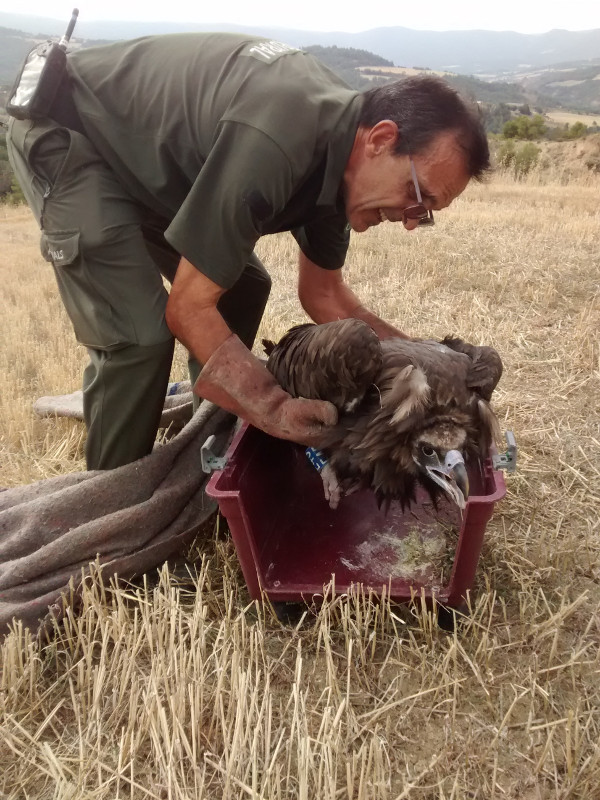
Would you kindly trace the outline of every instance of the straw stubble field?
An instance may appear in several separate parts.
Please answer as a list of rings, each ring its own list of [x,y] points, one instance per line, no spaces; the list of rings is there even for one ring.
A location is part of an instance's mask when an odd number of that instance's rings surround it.
[[[582,179],[560,184],[533,179],[519,184],[498,175],[489,185],[471,187],[449,210],[439,214],[437,228],[412,235],[386,224],[353,239],[347,279],[370,306],[411,334],[432,337],[454,332],[473,342],[493,344],[502,354],[506,370],[493,400],[504,427],[515,431],[520,450],[518,474],[508,479],[508,494],[489,525],[468,618],[452,633],[442,632],[425,608],[400,609],[373,602],[369,595],[333,596],[295,627],[282,627],[268,608],[250,604],[224,523],[195,543],[189,577],[163,569],[158,580],[118,589],[95,581],[84,592],[82,607],[44,647],[17,629],[2,646],[0,793],[5,798],[247,798],[278,799],[555,800],[600,798],[600,441],[598,401],[600,386],[600,180]],[[2,459],[0,485],[10,486],[82,468],[82,427],[73,421],[35,419],[30,407],[36,396],[74,391],[85,357],[74,344],[47,265],[38,257],[36,228],[25,208],[0,208],[3,342],[1,357]],[[262,241],[260,251],[275,280],[262,334],[274,338],[304,318],[295,298],[294,250],[289,236]],[[173,377],[184,378],[184,356],[179,351]]]

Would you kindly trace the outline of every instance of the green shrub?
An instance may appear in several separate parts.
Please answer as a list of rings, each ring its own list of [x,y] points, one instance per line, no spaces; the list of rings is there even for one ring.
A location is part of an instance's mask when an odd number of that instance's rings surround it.
[[[568,139],[572,139],[579,138],[587,134],[588,130],[587,126],[583,123],[577,120],[572,126],[568,127],[565,135]]]
[[[499,169],[512,171],[516,177],[522,177],[529,173],[534,166],[538,163],[539,156],[541,151],[539,147],[532,142],[525,142],[518,147],[513,139],[509,139],[502,142],[496,153],[496,162]]]
[[[522,139],[529,140],[542,138],[547,130],[543,116],[539,113],[532,116],[521,115],[506,122],[503,128],[503,136],[508,139]]]
[[[503,136],[508,139],[512,139],[517,138],[518,134],[518,127],[516,119],[511,119],[506,122],[503,127],[502,132]]]
[[[26,201],[21,188],[17,181],[13,176],[11,183],[10,189],[10,193],[8,195],[8,200],[11,205],[18,205],[26,203]]]
[[[503,169],[507,169],[511,167],[514,161],[515,155],[515,145],[513,139],[508,139],[501,144],[497,152],[496,158],[498,167]]]
[[[539,158],[540,150],[533,142],[526,142],[515,152],[513,164],[514,172],[517,177],[522,177],[528,174],[537,163]]]

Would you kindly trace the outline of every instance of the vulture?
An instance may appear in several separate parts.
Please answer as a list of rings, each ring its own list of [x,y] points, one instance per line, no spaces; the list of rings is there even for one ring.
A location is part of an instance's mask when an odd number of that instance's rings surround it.
[[[415,502],[418,484],[426,490],[434,503],[444,494],[464,509],[469,489],[465,460],[482,458],[499,434],[499,425],[488,401],[502,373],[502,362],[495,348],[473,346],[457,338],[447,337],[442,341],[393,338],[380,341],[371,327],[359,319],[346,319],[324,324],[302,324],[290,329],[277,344],[263,339],[269,371],[291,396],[331,401],[338,409],[338,424],[329,431],[313,461],[320,470],[327,502],[336,509],[342,497],[362,488],[372,488],[379,502],[387,508],[394,499],[405,509]]]

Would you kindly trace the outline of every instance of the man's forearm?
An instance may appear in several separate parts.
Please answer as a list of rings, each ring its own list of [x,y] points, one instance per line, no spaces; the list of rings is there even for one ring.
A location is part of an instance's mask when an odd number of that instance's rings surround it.
[[[206,363],[213,352],[231,335],[231,331],[217,309],[217,302],[223,290],[196,270],[186,259],[182,259],[172,286],[166,310],[166,321],[173,334],[201,364]]]
[[[200,272],[186,259],[182,257],[173,283],[166,311],[166,320],[172,333],[180,340],[202,365],[202,370],[194,385],[194,393],[241,417],[271,435],[318,448],[325,432],[338,421],[336,407],[326,401],[294,398],[283,389],[261,361],[255,357],[237,336],[232,333],[217,309],[217,303],[225,290]]]
[[[362,320],[368,324],[376,333],[380,340],[391,338],[397,338],[410,339],[411,337],[361,305],[359,305],[353,310],[349,316]]]
[[[403,338],[410,338],[409,336],[364,307],[358,297],[343,280],[341,270],[331,271],[323,270],[308,259],[301,252],[300,257],[299,296],[303,307],[316,324],[354,317],[367,322],[381,339],[398,337]]]

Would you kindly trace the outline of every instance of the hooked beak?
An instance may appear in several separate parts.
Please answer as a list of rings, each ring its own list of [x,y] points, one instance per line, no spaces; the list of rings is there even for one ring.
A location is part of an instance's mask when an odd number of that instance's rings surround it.
[[[442,488],[456,503],[462,511],[466,506],[466,502],[469,494],[469,482],[466,468],[463,456],[458,450],[450,450],[446,455],[443,465],[439,463],[434,466],[427,465],[426,471],[430,478]]]

